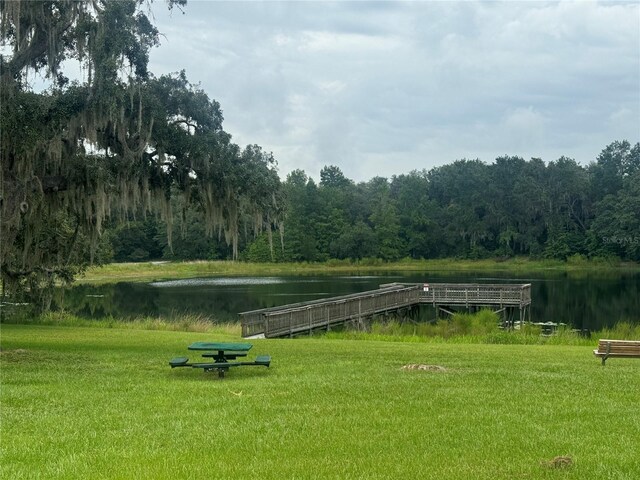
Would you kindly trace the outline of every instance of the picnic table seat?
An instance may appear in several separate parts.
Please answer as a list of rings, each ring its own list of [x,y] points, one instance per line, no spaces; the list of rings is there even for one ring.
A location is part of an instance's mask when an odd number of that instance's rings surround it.
[[[187,363],[189,359],[186,357],[178,357],[171,359],[169,363],[171,367],[172,368],[184,366],[187,366]]]
[[[271,359],[271,355],[260,355],[262,356],[257,356],[255,362],[253,362],[257,365],[263,365],[267,367],[269,367]]]
[[[177,357],[170,360],[169,364],[171,368],[182,367],[202,368],[205,371],[209,371],[218,370],[219,377],[224,377],[225,372],[229,370],[230,367],[247,366],[263,366],[270,367],[271,357],[270,355],[262,355],[256,357],[255,361],[251,362],[208,362],[188,363],[188,357]]]

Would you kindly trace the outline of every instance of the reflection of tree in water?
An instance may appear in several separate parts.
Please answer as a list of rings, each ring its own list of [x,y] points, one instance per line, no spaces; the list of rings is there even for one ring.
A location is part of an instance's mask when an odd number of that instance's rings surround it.
[[[176,288],[154,288],[158,293],[156,305],[159,315],[165,318],[174,318],[183,314],[193,314],[202,316],[214,321],[228,322],[238,320],[238,313],[247,305],[246,293],[238,291],[235,295],[229,294],[227,289],[192,287],[178,287]]]
[[[117,316],[118,312],[114,304],[114,292],[113,285],[102,285],[98,286],[90,285],[78,285],[72,288],[62,289],[58,289],[55,294],[52,309],[57,310],[63,309],[83,318],[102,318],[108,316]]]
[[[97,319],[111,316],[122,318],[130,318],[144,316],[157,316],[152,293],[144,284],[124,283],[102,285],[79,285],[63,290],[58,291],[56,297],[56,309],[62,308],[80,317]]]
[[[160,294],[148,285],[143,283],[119,283],[114,286],[115,295],[114,302],[121,316],[128,318],[141,317],[158,317],[157,302]]]
[[[534,282],[532,286],[532,316],[535,321],[544,321],[563,322],[578,328],[595,331],[608,327],[612,327],[617,323],[624,321],[640,323],[640,299],[640,274],[626,274],[614,276],[587,275],[576,278],[572,275],[563,274]]]
[[[627,321],[636,323],[640,323],[640,275],[628,276],[627,281],[623,282],[604,282],[604,286],[594,295],[589,299],[589,303],[592,313],[591,317],[598,328],[603,325],[612,326],[619,321]]]
[[[239,312],[248,310],[247,293],[245,289],[186,287],[158,288],[144,283],[117,283],[119,284],[97,286],[79,285],[64,291],[64,299],[60,298],[57,304],[57,309],[64,305],[65,309],[80,317],[97,319],[109,316],[121,318],[150,317],[158,317],[166,319],[173,319],[185,314],[198,315],[216,321],[237,321]]]

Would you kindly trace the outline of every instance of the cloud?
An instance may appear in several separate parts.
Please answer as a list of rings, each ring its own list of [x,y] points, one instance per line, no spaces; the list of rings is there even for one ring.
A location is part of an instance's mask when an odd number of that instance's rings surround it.
[[[151,70],[160,74],[185,68],[189,77],[223,105],[225,127],[239,144],[258,143],[277,158],[282,179],[290,171],[300,167],[316,179],[325,164],[338,164],[347,176],[359,180],[404,173],[414,169],[426,169],[464,157],[491,161],[500,155],[537,156],[549,161],[564,155],[589,163],[611,141],[624,138],[636,143],[640,135],[640,5],[636,3],[578,2],[190,2],[184,15],[169,16],[154,6],[159,27],[167,39],[151,56]]]
[[[546,121],[543,115],[531,106],[524,108],[517,108],[509,110],[505,115],[503,122],[503,128],[500,129],[509,135],[512,144],[518,145],[520,150],[528,146],[532,145],[540,148],[545,140],[545,127]]]

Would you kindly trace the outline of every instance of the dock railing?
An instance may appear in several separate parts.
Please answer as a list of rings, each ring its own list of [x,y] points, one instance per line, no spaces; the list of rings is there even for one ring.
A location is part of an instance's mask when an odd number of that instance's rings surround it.
[[[457,284],[440,283],[436,284],[424,284],[421,293],[420,298],[422,303],[453,305],[479,305],[524,306],[531,303],[531,284],[519,284],[515,285],[503,284]]]
[[[420,293],[419,285],[404,286],[400,285],[394,285],[386,288],[327,299],[301,303],[241,313],[243,338],[262,334],[267,338],[293,334],[318,328],[326,328],[332,325],[418,304]]]

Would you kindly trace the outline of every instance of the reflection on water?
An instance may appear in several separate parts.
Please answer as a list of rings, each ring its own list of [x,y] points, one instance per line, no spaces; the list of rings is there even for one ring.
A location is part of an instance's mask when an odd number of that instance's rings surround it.
[[[598,274],[594,273],[537,275],[486,274],[433,272],[422,274],[413,272],[358,276],[214,277],[148,283],[121,283],[109,285],[78,285],[66,290],[63,298],[61,294],[55,304],[83,317],[94,318],[109,316],[125,318],[148,316],[170,319],[183,314],[199,315],[218,321],[236,321],[240,312],[360,292],[377,288],[381,284],[395,282],[420,283],[532,283],[532,320],[543,322],[563,322],[578,328],[594,330],[623,321],[640,323],[640,273]],[[432,314],[427,311],[426,316],[432,319]]]
[[[366,276],[338,276],[334,278],[349,279],[353,280],[356,279],[363,279],[365,280],[382,278],[379,276],[372,275],[368,275]]]
[[[274,277],[234,277],[232,278],[203,278],[185,279],[165,281],[155,282],[148,284],[153,287],[170,287],[193,286],[205,286],[210,285],[214,286],[235,285],[267,285],[285,282],[282,278]]]

